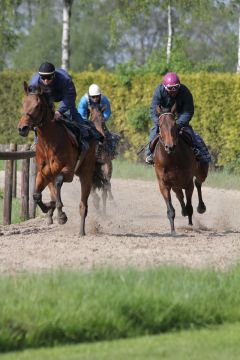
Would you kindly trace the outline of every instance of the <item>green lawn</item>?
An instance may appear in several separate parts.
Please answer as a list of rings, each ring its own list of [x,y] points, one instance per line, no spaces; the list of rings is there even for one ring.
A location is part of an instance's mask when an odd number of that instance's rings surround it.
[[[141,337],[130,339],[100,342],[89,344],[73,345],[50,348],[30,350],[0,355],[0,360],[98,360],[167,360],[236,360],[240,359],[240,323],[235,323],[207,329],[187,331],[183,331],[175,333]]]

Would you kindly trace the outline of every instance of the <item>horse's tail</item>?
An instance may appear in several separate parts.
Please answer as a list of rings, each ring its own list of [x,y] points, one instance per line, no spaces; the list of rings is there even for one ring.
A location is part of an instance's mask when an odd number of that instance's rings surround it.
[[[98,162],[96,162],[95,165],[95,169],[93,174],[92,187],[95,189],[101,189],[108,184],[108,180],[104,175],[103,169],[102,168],[102,164]]]

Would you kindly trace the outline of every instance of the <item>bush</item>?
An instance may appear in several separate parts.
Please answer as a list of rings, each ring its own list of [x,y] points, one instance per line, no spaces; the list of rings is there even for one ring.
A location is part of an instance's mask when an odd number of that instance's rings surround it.
[[[150,116],[149,113],[149,107],[143,105],[139,105],[132,109],[127,112],[127,119],[130,125],[135,129],[138,131],[143,132],[147,132],[148,130],[148,125]]]

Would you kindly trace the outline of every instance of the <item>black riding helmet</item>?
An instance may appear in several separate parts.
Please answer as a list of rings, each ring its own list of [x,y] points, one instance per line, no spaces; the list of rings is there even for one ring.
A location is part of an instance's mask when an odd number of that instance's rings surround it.
[[[40,76],[45,75],[53,75],[55,72],[55,66],[52,64],[48,62],[45,62],[41,64],[39,68],[39,74]]]

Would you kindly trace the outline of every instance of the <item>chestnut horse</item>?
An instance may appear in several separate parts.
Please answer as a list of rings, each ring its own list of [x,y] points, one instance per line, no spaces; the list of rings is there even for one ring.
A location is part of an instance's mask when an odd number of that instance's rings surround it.
[[[112,165],[112,161],[108,151],[107,150],[108,145],[107,144],[107,140],[105,136],[105,140],[103,144],[99,144],[97,148],[96,157],[96,167],[98,171],[94,173],[97,174],[97,179],[95,176],[94,179],[95,181],[93,183],[91,193],[93,197],[93,203],[96,209],[99,209],[100,198],[96,191],[97,189],[102,190],[103,214],[106,215],[106,207],[107,197],[109,200],[113,200],[113,197],[111,189]],[[102,129],[106,130],[105,120],[103,114],[104,109],[101,109],[100,106],[89,107],[90,116],[89,117],[94,124],[98,131]],[[99,176],[101,173],[101,177]]]
[[[200,162],[196,160],[192,150],[178,133],[175,117],[173,110],[169,112],[161,111],[159,118],[159,134],[158,141],[154,153],[155,170],[159,185],[160,191],[166,203],[167,209],[167,215],[170,222],[171,229],[171,233],[175,234],[174,222],[175,214],[175,210],[172,204],[171,197],[171,189],[175,192],[181,206],[183,216],[188,216],[189,225],[192,225],[192,217],[193,213],[192,200],[192,196],[194,188],[193,178],[195,178],[195,185],[197,189],[199,203],[198,204],[197,211],[201,214],[205,212],[206,208],[202,198],[201,187],[207,176],[209,164],[204,162]],[[185,190],[186,203],[185,205],[183,190]]]
[[[35,202],[41,209],[44,213],[48,213],[48,224],[53,224],[53,212],[57,207],[57,219],[59,224],[64,224],[67,220],[67,216],[62,210],[63,204],[61,198],[61,189],[63,182],[72,182],[75,173],[79,177],[81,185],[81,198],[79,207],[80,217],[81,219],[79,236],[85,235],[85,221],[88,210],[88,199],[92,184],[92,180],[95,167],[95,153],[97,140],[91,140],[88,151],[82,151],[79,156],[79,149],[77,145],[69,135],[68,131],[61,121],[54,121],[54,114],[53,110],[49,105],[45,95],[39,87],[35,89],[30,89],[25,81],[24,88],[26,95],[23,101],[23,112],[18,125],[18,131],[20,135],[26,137],[30,130],[36,129],[38,140],[36,147],[36,155],[37,171],[35,192],[33,196]],[[42,192],[47,185],[49,187],[51,200],[48,204],[42,201]]]

